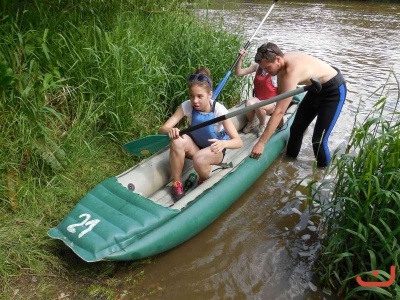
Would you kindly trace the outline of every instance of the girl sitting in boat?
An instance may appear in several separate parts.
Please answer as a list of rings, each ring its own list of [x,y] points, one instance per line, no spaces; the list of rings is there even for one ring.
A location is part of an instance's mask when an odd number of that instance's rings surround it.
[[[208,178],[211,170],[211,166],[221,163],[224,157],[225,149],[234,149],[242,147],[242,141],[233,123],[230,119],[204,127],[182,136],[179,135],[180,129],[175,127],[182,118],[186,116],[189,120],[190,125],[193,126],[226,114],[229,111],[220,103],[212,100],[212,82],[210,76],[210,71],[206,68],[198,68],[195,73],[189,76],[188,81],[189,94],[190,100],[187,100],[180,105],[172,116],[159,128],[159,133],[167,134],[171,138],[170,153],[170,161],[173,183],[171,189],[171,193],[175,202],[182,198],[184,195],[183,187],[181,178],[185,157],[193,160],[193,166],[199,177],[198,185]]]
[[[242,49],[238,52],[241,56],[235,68],[235,74],[238,76],[242,76],[255,73],[253,84],[254,84],[254,89],[253,94],[254,96],[246,101],[246,106],[248,106],[268,99],[277,96],[278,92],[277,85],[277,77],[267,73],[260,67],[258,63],[255,63],[248,67],[242,69],[243,58],[246,54],[246,50]],[[247,125],[243,129],[243,133],[250,133],[256,128],[258,123],[259,123],[257,134],[258,138],[262,134],[266,126],[266,116],[271,115],[274,111],[277,103],[272,103],[252,111],[247,112],[246,115],[248,121]],[[283,126],[283,121],[279,124]]]

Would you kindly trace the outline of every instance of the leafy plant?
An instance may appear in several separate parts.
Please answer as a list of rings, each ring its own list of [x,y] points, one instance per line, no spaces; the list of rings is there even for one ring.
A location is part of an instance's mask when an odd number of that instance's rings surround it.
[[[134,163],[134,159],[122,151],[122,145],[127,141],[156,131],[181,102],[187,99],[187,77],[199,66],[210,67],[215,84],[222,78],[235,57],[240,43],[240,38],[212,25],[205,17],[200,22],[181,1],[166,1],[102,0],[80,1],[76,0],[54,1],[4,0],[0,5],[2,15],[0,23],[0,210],[2,225],[0,232],[0,276],[2,284],[25,273],[38,274],[66,275],[66,270],[60,258],[63,254],[59,244],[47,238],[46,230],[57,224],[85,193],[104,178],[114,176]],[[240,87],[233,76],[218,99],[229,107],[240,100]]]
[[[384,96],[375,104],[372,110],[363,121],[355,126],[351,134],[346,154],[337,155],[328,173],[335,174],[333,193],[331,200],[320,201],[318,206],[322,211],[324,234],[323,247],[318,263],[318,271],[321,276],[321,281],[324,285],[336,290],[347,299],[384,299],[400,297],[400,245],[398,239],[400,232],[400,121],[397,109],[400,102],[399,84],[394,74],[397,84],[397,101],[389,103],[388,97]],[[385,281],[389,278],[388,272],[392,264],[397,269],[395,283],[387,288],[372,288],[359,286],[356,281],[356,276],[365,276],[367,281],[372,270],[380,270],[380,280]],[[377,279],[373,277],[368,279],[375,282]]]

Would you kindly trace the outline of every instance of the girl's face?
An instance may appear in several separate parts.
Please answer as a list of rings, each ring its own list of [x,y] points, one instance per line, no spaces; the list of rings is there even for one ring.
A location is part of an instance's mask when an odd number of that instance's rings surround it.
[[[206,88],[204,85],[193,84],[189,89],[189,97],[192,105],[195,110],[203,112],[209,112],[211,111],[211,107],[210,102],[212,94],[212,91],[209,91],[208,85]]]

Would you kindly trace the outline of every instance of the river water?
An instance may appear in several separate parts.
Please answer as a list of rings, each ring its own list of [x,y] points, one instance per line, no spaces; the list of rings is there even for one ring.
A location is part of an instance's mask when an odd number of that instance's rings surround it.
[[[123,286],[128,292],[147,299],[263,299],[337,299],[334,295],[318,286],[312,267],[320,247],[317,231],[318,220],[309,216],[304,200],[305,188],[302,179],[323,177],[322,171],[312,171],[313,157],[310,130],[305,136],[302,149],[297,161],[290,161],[283,156],[274,163],[247,193],[209,227],[183,245],[155,257],[153,263],[144,266],[144,277],[138,287]],[[270,40],[279,45],[283,51],[302,51],[320,58],[341,69],[347,81],[348,93],[346,104],[331,136],[329,145],[332,150],[346,142],[354,125],[354,116],[358,108],[366,112],[370,111],[375,101],[385,94],[394,102],[398,95],[394,90],[397,83],[390,70],[400,77],[400,4],[372,4],[363,2],[279,1],[252,42],[248,55],[252,58],[256,47]],[[235,32],[244,32],[244,41],[251,37],[273,2],[265,1],[222,1],[215,0],[207,11],[198,9],[199,18],[206,15],[217,22],[222,18],[225,26]],[[232,62],[236,57],[236,53],[232,53]],[[387,81],[386,89],[381,89]]]

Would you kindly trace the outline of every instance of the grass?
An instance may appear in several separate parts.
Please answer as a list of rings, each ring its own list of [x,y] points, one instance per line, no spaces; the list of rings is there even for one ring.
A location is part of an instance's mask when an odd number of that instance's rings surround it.
[[[342,154],[336,154],[332,164],[326,174],[334,174],[334,180],[312,187],[315,208],[318,208],[321,215],[323,232],[322,249],[317,265],[317,271],[320,276],[322,285],[336,291],[340,295],[346,299],[400,299],[400,246],[398,238],[400,234],[400,121],[398,110],[400,103],[400,94],[399,83],[395,74],[390,74],[387,86],[383,87],[380,91],[397,91],[397,99],[390,98],[383,94],[363,120],[356,122],[350,138],[346,153]],[[396,274],[395,283],[386,288],[375,287],[375,288],[359,286],[355,278],[360,275],[364,281],[389,281],[389,270],[392,265],[396,267]],[[320,192],[328,185],[333,188],[330,199],[319,199]],[[370,275],[372,270],[378,270],[381,275],[377,278]],[[393,79],[396,83],[394,89],[389,83],[389,79]],[[356,117],[360,117],[364,112],[359,110]]]
[[[118,174],[137,161],[124,153],[121,146],[128,141],[154,132],[186,97],[186,78],[197,66],[207,66],[212,70],[214,81],[222,79],[241,45],[239,38],[215,27],[206,19],[199,21],[182,5],[183,1],[119,0],[64,1],[46,0],[42,1],[6,0],[1,2],[0,41],[0,185],[0,282],[3,289],[0,293],[1,299],[46,299],[59,297],[57,288],[64,287],[73,293],[76,288],[87,299],[115,299],[117,283],[111,276],[121,264],[110,262],[87,265],[66,250],[61,243],[47,238],[46,231],[57,224],[94,185],[106,178]],[[400,214],[399,175],[400,132],[397,109],[399,97],[388,118],[386,111],[388,98],[384,96],[375,104],[374,111],[353,129],[347,154],[337,156],[328,172],[335,174],[332,201],[317,201],[325,185],[310,186],[315,205],[323,215],[322,223],[325,236],[318,266],[322,283],[348,298],[363,299],[400,297],[399,284],[383,289],[367,289],[356,286],[355,277],[376,268],[388,272],[390,265],[396,265],[396,282],[399,282],[399,218]],[[218,99],[229,107],[240,99],[241,86],[233,76]],[[139,269],[136,275],[127,276],[133,285],[141,279],[140,265],[149,261],[128,263],[128,268]],[[39,280],[32,292],[32,278]]]
[[[226,32],[205,19],[199,20],[179,1],[148,1],[93,0],[88,2],[74,0],[60,1],[6,1],[0,4],[0,103],[0,201],[0,278],[4,290],[0,297],[6,299],[13,290],[11,282],[23,280],[26,276],[38,276],[43,290],[36,292],[42,294],[56,277],[67,278],[79,272],[71,257],[63,254],[61,243],[47,238],[46,231],[56,225],[93,186],[108,177],[117,175],[138,161],[122,151],[124,142],[155,132],[181,102],[188,98],[186,79],[198,66],[209,66],[215,83],[222,79],[234,60],[241,43],[240,37]],[[241,87],[237,78],[231,77],[218,99],[228,107],[239,102]],[[90,293],[102,292],[102,287]],[[110,269],[110,274],[116,265],[112,264]]]

